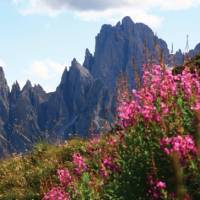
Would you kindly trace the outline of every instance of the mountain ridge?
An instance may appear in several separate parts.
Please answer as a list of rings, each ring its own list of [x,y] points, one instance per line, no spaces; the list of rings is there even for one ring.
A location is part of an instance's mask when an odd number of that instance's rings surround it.
[[[165,41],[157,37],[147,25],[140,23],[134,23],[130,17],[125,17],[122,21],[117,23],[116,26],[107,25],[103,25],[99,33],[96,37],[96,42],[94,55],[86,48],[84,61],[82,65],[74,58],[69,69],[65,68],[60,83],[55,91],[47,94],[40,85],[32,85],[29,80],[21,90],[18,82],[14,83],[10,91],[2,67],[0,69],[0,156],[15,152],[23,152],[31,148],[33,144],[39,140],[62,141],[73,135],[78,134],[86,138],[92,132],[96,132],[111,128],[115,118],[116,96],[116,91],[117,81],[121,73],[127,74],[128,81],[130,88],[135,88],[133,64],[137,66],[136,71],[141,74],[141,65],[150,61],[158,64],[160,57],[160,52],[162,52],[164,62],[171,65],[171,55]],[[184,61],[184,55],[181,51],[177,51],[173,56],[173,63],[180,66]],[[192,57],[200,52],[200,43],[194,49],[189,51],[189,56]]]

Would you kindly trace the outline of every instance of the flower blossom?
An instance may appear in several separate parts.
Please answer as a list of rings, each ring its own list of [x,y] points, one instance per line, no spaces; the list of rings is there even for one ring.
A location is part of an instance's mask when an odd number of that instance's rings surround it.
[[[82,156],[78,153],[74,153],[72,157],[73,157],[73,161],[72,161],[75,166],[76,166],[75,171],[77,175],[80,175],[87,170],[87,166]]]
[[[53,187],[49,192],[44,195],[43,200],[70,200],[70,198],[69,194],[65,192],[63,188],[59,187]]]
[[[161,139],[160,144],[162,151],[168,155],[172,154],[174,152],[178,153],[178,154],[181,158],[185,158],[188,154],[196,154],[197,150],[195,143],[191,135],[182,136],[179,135],[174,137],[168,138],[168,137]]]
[[[58,177],[62,186],[66,187],[71,183],[72,179],[72,178],[68,169],[60,169],[58,170],[57,171]]]
[[[155,179],[152,175],[148,177],[148,182],[149,188],[148,192],[151,198],[151,199],[156,200],[162,199],[161,198],[162,191],[166,189],[166,183],[162,181]]]
[[[143,83],[142,87],[138,90],[132,92],[132,99],[127,102],[123,102],[119,105],[118,109],[119,123],[122,127],[126,127],[131,126],[137,123],[141,119],[146,122],[161,122],[162,118],[169,115],[170,113],[174,111],[177,106],[177,100],[181,96],[184,101],[188,102],[191,109],[195,111],[200,111],[200,82],[197,73],[191,73],[186,68],[182,73],[182,75],[173,75],[171,70],[167,68],[163,68],[158,65],[154,65],[150,68],[149,66],[144,66],[143,79]]]

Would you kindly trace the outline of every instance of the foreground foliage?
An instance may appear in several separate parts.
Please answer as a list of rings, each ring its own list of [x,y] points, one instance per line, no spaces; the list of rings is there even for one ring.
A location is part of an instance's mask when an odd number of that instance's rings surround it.
[[[200,86],[199,77],[195,70],[191,71],[186,67],[179,73],[174,76],[170,69],[167,69],[163,66],[156,65],[152,66],[144,66],[142,86],[138,91],[133,91],[131,97],[124,98],[118,109],[119,118],[118,125],[108,134],[92,138],[87,140],[75,139],[71,140],[67,143],[59,146],[53,146],[46,144],[38,144],[32,152],[23,156],[16,156],[12,159],[8,159],[1,162],[0,167],[0,199],[15,199],[74,200],[146,200],[151,199],[172,200],[181,199],[179,200],[200,199],[200,161],[199,157],[200,139]]]

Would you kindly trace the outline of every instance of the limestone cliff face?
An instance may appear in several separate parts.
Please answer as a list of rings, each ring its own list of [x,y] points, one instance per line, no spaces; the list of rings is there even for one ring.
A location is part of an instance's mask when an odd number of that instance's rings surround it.
[[[128,78],[130,88],[134,88],[134,74],[136,71],[141,74],[141,65],[148,62],[158,63],[162,53],[164,63],[169,64],[174,63],[180,66],[184,61],[184,54],[180,51],[176,52],[174,55],[170,54],[166,42],[156,36],[150,28],[144,24],[140,23],[134,23],[129,16],[125,18],[115,26],[107,25],[103,25],[100,32],[96,37],[96,43],[94,55],[93,56],[87,48],[85,54],[85,60],[82,65],[74,58],[69,69],[65,69],[62,76],[61,81],[55,92],[50,93],[46,93],[40,85],[33,86],[29,80],[21,90],[18,83],[14,83],[10,91],[2,68],[0,68],[0,156],[14,152],[23,152],[31,148],[34,143],[41,140],[46,139],[50,141],[62,141],[75,134],[85,137],[92,132],[104,131],[110,128],[115,119],[116,91],[117,81],[121,73],[125,73]],[[200,52],[200,44],[198,44],[195,49],[188,52],[191,57]],[[132,66],[137,66],[134,70]]]
[[[2,66],[1,68],[0,66],[0,154],[4,154],[8,153],[8,146],[7,137],[7,133],[5,129],[5,127],[9,117],[9,88],[7,84],[3,70]]]
[[[45,126],[51,136],[55,136],[60,139],[66,138],[72,134],[79,134],[82,136],[87,136],[89,130],[93,124],[98,127],[99,126],[99,122],[106,119],[106,116],[104,119],[104,113],[101,109],[105,109],[106,105],[109,104],[109,97],[108,90],[104,86],[104,85],[100,80],[95,80],[86,67],[84,67],[74,59],[69,70],[70,71],[65,70],[62,77],[60,85],[57,88],[56,92],[52,94],[49,100],[46,104],[46,112],[45,121],[46,125]]]
[[[139,23],[134,23],[130,17],[125,17],[122,21],[122,23],[119,22],[116,26],[107,25],[103,25],[100,32],[96,38],[96,44],[94,56],[93,58],[90,54],[88,58],[86,55],[86,63],[88,63],[87,60],[92,59],[90,66],[87,65],[87,67],[90,71],[92,75],[95,79],[101,79],[109,89],[110,91],[114,91],[116,85],[116,81],[120,73],[124,72],[128,75],[129,81],[132,87],[134,82],[133,63],[138,67],[138,71],[140,74],[142,64],[152,59],[152,62],[158,62],[159,54],[159,50],[163,52],[165,62],[168,62],[169,51],[165,42],[157,37],[149,27],[143,24]]]
[[[28,150],[32,145],[34,143],[43,138],[43,134],[40,128],[39,123],[39,118],[40,104],[46,101],[48,96],[40,85],[32,86],[30,81],[27,82],[21,91],[18,83],[14,84],[10,93],[9,104],[9,119],[6,124],[7,137],[8,143],[8,147],[10,152],[18,152]]]

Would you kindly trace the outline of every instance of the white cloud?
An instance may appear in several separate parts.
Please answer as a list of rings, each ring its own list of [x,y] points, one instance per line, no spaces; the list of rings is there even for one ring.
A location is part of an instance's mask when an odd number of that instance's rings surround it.
[[[113,23],[113,24],[117,22],[117,21],[125,16],[130,16],[134,21],[135,22],[142,22],[148,25],[153,28],[159,27],[163,19],[162,17],[159,17],[149,14],[143,10],[128,8],[122,8],[120,9],[115,9],[102,11],[98,11],[78,12],[75,13],[76,15],[77,16],[84,20],[89,21],[97,21],[101,20],[105,22]]]
[[[161,9],[166,10],[183,10],[188,9],[194,7],[196,7],[200,5],[200,0],[170,0],[166,1],[160,2],[160,5]]]
[[[43,59],[45,60],[35,61],[28,67],[28,68],[24,70],[23,75],[24,78],[20,80],[19,81],[21,87],[23,87],[25,83],[28,79],[35,84],[39,84],[38,83],[42,85],[46,91],[54,91],[56,86],[59,84],[60,80],[60,78],[64,70],[65,66],[66,65],[57,62],[50,59]]]
[[[29,70],[29,74],[32,75],[36,76],[44,80],[48,80],[54,77],[58,74],[62,73],[64,69],[63,65],[49,59],[45,59],[47,60],[39,61],[34,61]]]
[[[61,9],[57,9],[53,8],[44,0],[13,0],[13,3],[17,5],[19,10],[22,15],[40,14],[42,14],[50,16],[55,16],[61,13]]]
[[[24,4],[28,7],[33,9],[36,8],[40,10],[34,12],[38,12],[42,10],[42,8],[44,12],[47,9],[54,11],[73,10],[85,11],[89,11],[113,9],[118,9],[122,7],[130,7],[140,9],[148,9],[154,7],[159,7],[163,9],[167,9],[172,10],[176,9],[178,10],[182,9],[186,9],[197,5],[200,4],[200,0],[169,0],[165,1],[161,0],[111,0],[59,0],[15,0],[13,1],[17,4]]]
[[[159,16],[150,14],[152,9],[167,10],[179,10],[188,9],[200,5],[200,0],[147,0],[13,0],[15,4],[19,6],[20,12],[24,15],[37,14],[41,14],[51,16],[55,16],[61,13],[68,12],[72,13],[76,16],[80,17],[80,19],[93,21],[96,20],[102,20],[106,22],[116,22],[121,18],[128,15],[132,17],[134,21],[138,22],[143,22],[149,25],[154,28],[159,26],[163,19]]]

